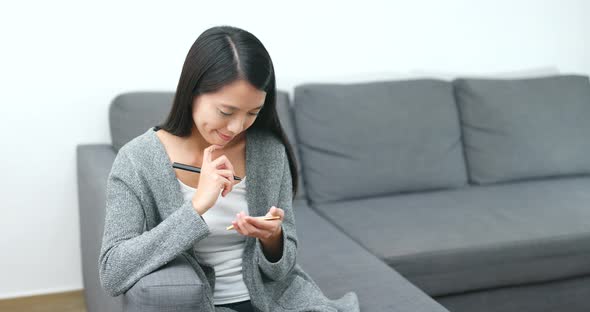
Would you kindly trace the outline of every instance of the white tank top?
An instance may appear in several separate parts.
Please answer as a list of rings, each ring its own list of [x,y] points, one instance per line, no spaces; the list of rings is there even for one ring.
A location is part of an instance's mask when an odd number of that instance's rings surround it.
[[[249,300],[250,298],[248,290],[243,280],[242,269],[242,258],[245,241],[245,237],[234,230],[225,230],[236,218],[236,214],[243,210],[249,216],[246,198],[245,177],[240,182],[234,185],[232,191],[225,197],[219,196],[214,206],[202,215],[210,230],[209,236],[195,243],[193,248],[198,261],[214,268],[215,272],[214,304],[219,305]],[[191,200],[197,190],[177,179],[180,183],[182,192],[185,200]]]

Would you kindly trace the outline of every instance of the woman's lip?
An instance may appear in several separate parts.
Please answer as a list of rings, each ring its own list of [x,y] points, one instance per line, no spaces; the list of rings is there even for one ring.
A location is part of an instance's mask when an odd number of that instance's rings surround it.
[[[226,141],[230,141],[232,138],[233,137],[226,136],[222,134],[218,131],[217,132],[220,136],[220,137]]]

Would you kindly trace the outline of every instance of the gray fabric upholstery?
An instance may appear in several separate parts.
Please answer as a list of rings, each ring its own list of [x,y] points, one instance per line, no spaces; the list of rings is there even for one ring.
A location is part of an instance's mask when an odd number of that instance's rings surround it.
[[[165,121],[171,107],[174,96],[174,92],[129,92],[117,96],[112,102],[109,109],[109,115],[112,143],[113,147],[117,151],[125,144],[149,128]]]
[[[126,311],[131,312],[198,311],[198,309],[206,304],[206,297],[203,283],[199,278],[186,258],[181,255],[161,268],[145,276],[141,279],[132,287],[127,292],[125,296]]]
[[[470,180],[478,184],[482,184],[530,178],[590,173],[590,145],[588,139],[590,132],[590,86],[587,76],[569,75],[537,78],[502,80],[480,79],[459,79],[454,82],[460,113]]]
[[[297,260],[300,266],[310,274],[326,295],[331,298],[338,298],[350,290],[354,290],[358,294],[361,311],[397,311],[401,312],[442,311],[446,310],[383,262],[354,242],[345,234],[341,232],[311,209],[302,199],[294,202],[293,207],[295,214],[299,240]]]
[[[450,296],[434,298],[451,311],[456,312],[554,312],[558,311],[563,312],[590,312],[590,276],[585,276],[564,280],[559,280],[548,283],[538,283],[473,292]]]
[[[557,279],[590,273],[590,177],[546,180],[465,188],[456,190],[382,197],[363,200],[324,204],[318,207],[327,218],[336,224],[355,240],[386,262],[428,294],[437,296],[481,289]]]
[[[294,101],[295,121],[308,197],[312,203],[318,203],[413,191],[457,187],[465,184],[467,179],[461,144],[457,109],[454,101],[451,83],[437,80],[412,80],[347,84],[314,84],[302,85],[295,88]]]
[[[106,181],[116,154],[111,144],[87,144],[77,146],[76,150],[77,156],[77,177],[79,210],[80,240],[84,292],[87,312],[123,312],[122,296],[113,298],[108,295],[100,285],[98,273],[98,257],[102,240],[105,216],[105,201]]]

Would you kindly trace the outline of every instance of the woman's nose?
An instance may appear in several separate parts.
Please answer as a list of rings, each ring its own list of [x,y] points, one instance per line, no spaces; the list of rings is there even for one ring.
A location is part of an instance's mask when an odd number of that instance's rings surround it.
[[[230,121],[228,125],[228,129],[232,134],[236,135],[242,131],[243,127],[243,119],[241,118],[236,118],[231,121]]]

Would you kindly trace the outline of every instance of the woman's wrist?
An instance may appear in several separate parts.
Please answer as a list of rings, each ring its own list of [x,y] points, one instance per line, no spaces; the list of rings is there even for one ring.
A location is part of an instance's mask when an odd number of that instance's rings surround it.
[[[259,239],[262,246],[263,252],[266,258],[271,262],[277,262],[281,258],[283,251],[283,237],[282,226],[276,234],[267,239]]]
[[[206,207],[203,205],[199,203],[194,200],[192,200],[192,204],[193,208],[198,214],[202,216],[208,209],[208,207]]]

